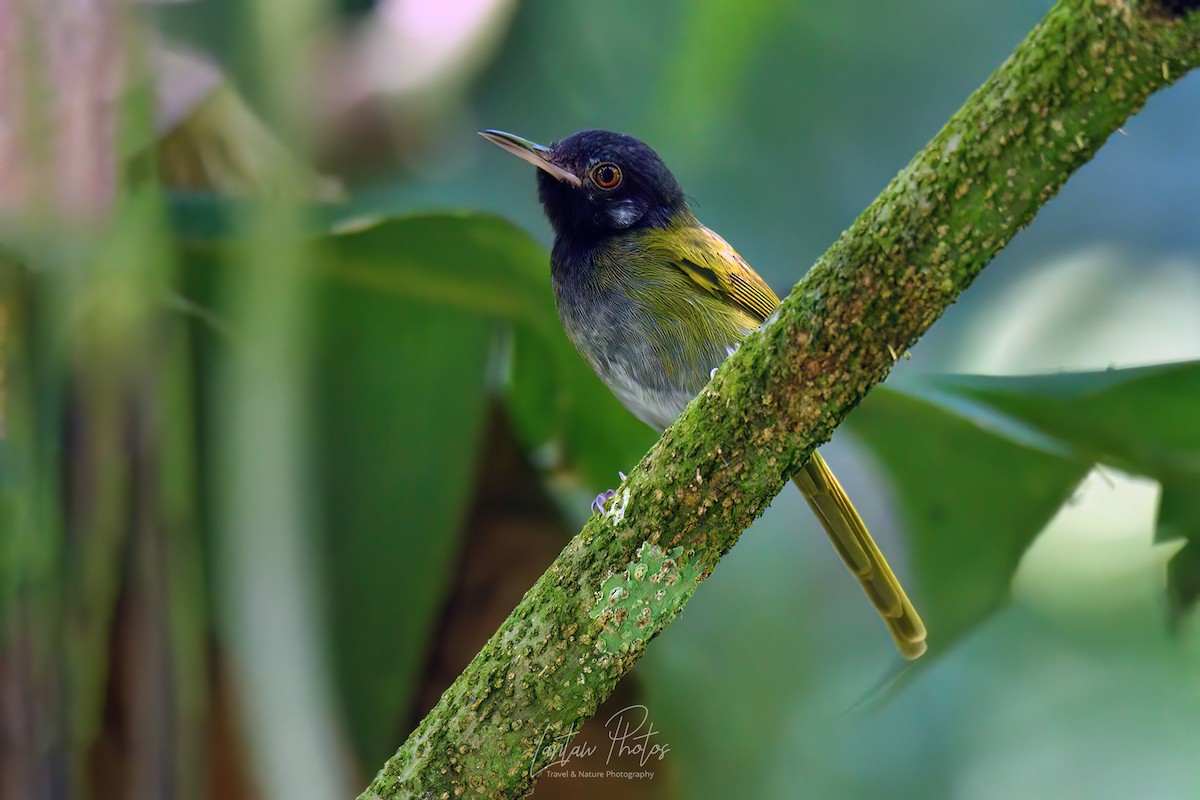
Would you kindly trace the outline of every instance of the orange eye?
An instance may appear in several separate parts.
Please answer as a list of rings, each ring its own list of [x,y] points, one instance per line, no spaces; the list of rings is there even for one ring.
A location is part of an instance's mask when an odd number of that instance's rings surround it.
[[[615,188],[621,183],[622,177],[621,171],[617,165],[609,162],[605,162],[594,167],[591,172],[591,179],[597,186],[603,189],[610,190]]]

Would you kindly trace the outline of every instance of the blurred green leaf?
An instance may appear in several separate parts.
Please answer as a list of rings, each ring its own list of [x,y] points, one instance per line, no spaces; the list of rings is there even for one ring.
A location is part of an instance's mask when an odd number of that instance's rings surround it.
[[[893,483],[910,541],[912,570],[917,576],[916,604],[928,626],[931,655],[941,653],[1005,602],[1011,578],[1025,550],[1085,476],[1090,465],[1016,442],[1002,433],[987,430],[951,408],[883,386],[870,394],[845,423],[877,456]]]
[[[1024,424],[1070,449],[1081,462],[1102,462],[1131,473],[1157,479],[1163,487],[1158,524],[1159,539],[1179,537],[1192,544],[1200,527],[1200,415],[1195,414],[1196,398],[1200,396],[1200,362],[1179,362],[1127,369],[1009,378],[966,376],[946,376],[929,381],[932,386]],[[1168,593],[1173,617],[1188,611],[1200,595],[1200,559],[1191,545],[1175,555],[1168,566]]]
[[[427,645],[449,587],[463,521],[469,506],[486,397],[484,382],[494,324],[485,318],[449,317],[434,308],[331,281],[321,291],[321,319],[317,339],[318,483],[324,490],[324,536],[331,597],[334,655],[352,735],[363,764],[380,763],[394,749],[425,663]]]
[[[1163,483],[1157,522],[1156,541],[1183,539],[1186,545],[1170,559],[1167,572],[1167,591],[1170,611],[1174,622],[1179,622],[1200,597],[1200,509],[1200,493],[1195,484],[1181,486],[1173,483]]]
[[[515,325],[513,329],[513,355],[511,367],[511,385],[507,397],[507,406],[515,424],[525,442],[537,445],[552,441],[560,429],[567,412],[568,399],[555,380],[555,362],[565,362],[561,349],[552,347],[547,336],[540,335],[527,325]]]
[[[543,248],[512,224],[491,215],[462,213],[385,217],[344,221],[326,238],[332,254],[324,273],[340,281],[388,295],[426,303],[441,310],[539,326],[555,324],[553,305],[541,302],[550,300],[548,258]]]
[[[1200,480],[1200,415],[1196,414],[1196,398],[1200,397],[1200,362],[1184,362],[1115,370],[1012,377],[948,376],[927,379],[931,388],[969,400],[1023,423],[1071,448],[1082,459],[1107,463],[1125,471],[1154,478]]]
[[[1193,413],[1195,398],[1200,395],[1200,361],[1106,371],[1027,376],[925,376],[903,380],[873,392],[847,422],[879,457],[895,484],[912,543],[914,570],[918,575],[920,607],[931,629],[931,649],[943,649],[1000,605],[1023,552],[1094,463],[1105,463],[1164,483],[1159,537],[1180,536],[1190,539],[1200,527],[1200,505],[1193,501],[1200,478],[1200,416]],[[1200,562],[1186,547],[1173,561],[1168,575],[1172,595],[1181,611],[1200,593]]]
[[[639,421],[623,407],[600,381],[561,332],[547,340],[547,348],[555,353],[559,365],[555,376],[554,436],[548,438],[538,437],[538,427],[545,424],[537,418],[547,413],[545,407],[540,410],[532,403],[523,400],[524,395],[536,385],[528,376],[546,365],[529,365],[528,360],[537,358],[536,350],[516,351],[516,370],[508,399],[518,430],[527,444],[551,444],[558,452],[558,468],[576,471],[586,485],[594,490],[616,486],[619,479],[616,472],[628,469],[637,463],[658,437],[657,433]]]

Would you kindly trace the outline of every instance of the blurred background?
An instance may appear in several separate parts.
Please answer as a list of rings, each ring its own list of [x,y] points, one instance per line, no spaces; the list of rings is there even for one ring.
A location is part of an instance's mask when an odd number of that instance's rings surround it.
[[[474,134],[488,126],[545,142],[591,126],[627,131],[651,143],[673,169],[696,208],[782,295],[1039,21],[1052,3],[869,2],[489,0],[201,0],[173,3],[0,1],[0,794],[15,798],[331,798],[357,795],[587,517],[589,500],[635,463],[655,439],[606,393],[559,332],[548,281],[549,229],[538,208],[532,170]],[[600,754],[579,769],[653,770],[652,779],[543,777],[534,796],[598,798],[1200,798],[1200,653],[1191,603],[1200,584],[1200,560],[1180,543],[1200,534],[1200,148],[1200,75],[1159,93],[1083,168],[840,429],[824,451],[908,587],[930,628],[930,654],[908,669],[798,496],[785,490],[660,638],[580,738],[607,743],[610,714],[640,703],[667,754],[646,764]]]

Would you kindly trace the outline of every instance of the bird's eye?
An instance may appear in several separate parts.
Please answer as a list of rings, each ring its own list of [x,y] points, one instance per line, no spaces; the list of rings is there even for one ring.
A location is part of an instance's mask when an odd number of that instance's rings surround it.
[[[603,189],[610,190],[615,188],[621,183],[622,177],[620,168],[615,164],[609,162],[605,162],[594,167],[591,171],[591,179],[598,186]]]

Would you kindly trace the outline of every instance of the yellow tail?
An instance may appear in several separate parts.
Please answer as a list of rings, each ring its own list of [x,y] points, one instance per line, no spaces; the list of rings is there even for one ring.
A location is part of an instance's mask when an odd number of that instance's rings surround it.
[[[808,462],[794,480],[846,565],[858,579],[864,591],[883,618],[901,654],[908,660],[916,659],[926,651],[926,628],[848,497],[820,454],[814,451]]]

